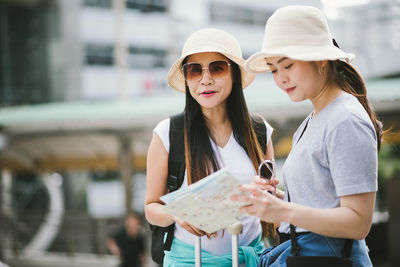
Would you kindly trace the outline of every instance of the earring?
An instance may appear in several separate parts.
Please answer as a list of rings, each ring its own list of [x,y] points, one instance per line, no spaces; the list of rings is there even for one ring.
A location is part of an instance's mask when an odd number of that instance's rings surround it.
[[[324,72],[324,67],[322,67],[322,71],[321,72],[321,68],[318,68],[319,75],[322,75]]]

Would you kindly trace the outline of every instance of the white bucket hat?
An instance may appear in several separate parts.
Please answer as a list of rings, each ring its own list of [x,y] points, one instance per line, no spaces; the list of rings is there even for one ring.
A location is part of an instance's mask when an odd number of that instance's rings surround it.
[[[168,73],[167,78],[169,86],[181,92],[185,92],[185,79],[181,70],[183,61],[187,56],[198,53],[207,52],[218,52],[225,56],[234,62],[239,66],[241,71],[242,85],[243,88],[247,87],[254,79],[255,75],[250,73],[245,70],[245,61],[242,56],[242,51],[238,42],[234,36],[222,30],[210,28],[205,28],[192,33],[186,41],[182,50],[181,57],[173,64]]]
[[[287,6],[276,10],[266,23],[264,38],[261,51],[254,54],[248,58],[245,66],[247,70],[253,73],[258,73],[270,71],[270,69],[266,62],[265,58],[277,56],[285,56],[295,60],[308,61],[333,60],[341,59],[349,62],[355,57],[353,54],[347,53],[341,50],[333,44],[333,39],[326,20],[322,12],[317,8],[310,6]]]

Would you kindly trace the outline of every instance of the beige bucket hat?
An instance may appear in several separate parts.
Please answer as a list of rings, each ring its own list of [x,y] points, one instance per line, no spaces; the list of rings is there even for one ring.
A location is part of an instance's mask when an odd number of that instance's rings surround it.
[[[254,79],[255,75],[246,71],[245,67],[245,61],[242,56],[242,51],[236,38],[232,35],[222,30],[211,28],[205,28],[192,33],[186,41],[182,50],[181,57],[173,64],[168,73],[167,77],[168,85],[178,91],[185,92],[185,81],[184,76],[181,70],[183,60],[190,55],[203,52],[217,52],[222,54],[237,64],[240,68],[243,88],[247,87]]]
[[[341,50],[333,44],[333,39],[326,20],[322,12],[317,8],[310,6],[287,6],[276,10],[266,23],[264,38],[261,51],[254,54],[248,58],[245,66],[247,70],[253,73],[259,73],[271,70],[266,63],[265,58],[277,56],[285,56],[295,60],[308,61],[333,60],[341,59],[349,62],[355,57],[353,54],[347,53]]]

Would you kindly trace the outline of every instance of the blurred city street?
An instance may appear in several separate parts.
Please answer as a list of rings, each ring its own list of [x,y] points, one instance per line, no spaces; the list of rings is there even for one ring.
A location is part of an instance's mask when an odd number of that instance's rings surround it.
[[[343,50],[356,54],[354,65],[365,79],[369,98],[377,115],[387,129],[379,156],[377,196],[372,227],[366,240],[374,266],[381,267],[400,266],[400,211],[397,206],[400,197],[400,0],[359,0],[355,1],[303,0],[250,0],[244,1],[225,0],[0,0],[0,261],[12,267],[116,267],[119,263],[118,257],[111,254],[108,240],[123,225],[124,217],[130,210],[140,214],[141,232],[145,237],[147,267],[156,267],[150,256],[150,228],[144,216],[144,203],[146,183],[146,157],[153,131],[158,122],[184,110],[185,95],[169,87],[166,79],[169,68],[179,57],[184,42],[191,32],[206,27],[215,27],[232,33],[239,40],[245,59],[260,49],[266,21],[276,9],[286,5],[312,5],[324,11],[331,27],[332,35]],[[267,119],[274,129],[273,139],[277,168],[277,178],[292,145],[292,135],[302,121],[312,110],[311,102],[294,103],[276,86],[270,74],[260,74],[244,92],[249,111]]]

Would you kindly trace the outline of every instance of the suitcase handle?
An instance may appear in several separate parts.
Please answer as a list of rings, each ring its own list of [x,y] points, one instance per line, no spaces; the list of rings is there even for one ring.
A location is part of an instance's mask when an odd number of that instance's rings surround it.
[[[201,256],[201,237],[199,236],[195,236],[195,267],[201,267],[202,263]]]
[[[232,266],[234,267],[238,267],[239,265],[239,256],[238,247],[239,249],[238,235],[242,233],[243,227],[244,226],[240,223],[242,222],[238,222],[234,224],[233,224],[227,228],[228,232],[232,237]],[[199,236],[195,236],[195,267],[201,267],[202,263],[201,256],[201,237]]]
[[[233,224],[227,228],[228,232],[232,237],[232,266],[234,267],[238,267],[239,265],[239,258],[238,247],[239,249],[238,235],[242,233],[243,227],[244,226],[240,223],[242,222],[238,222],[234,224]]]

